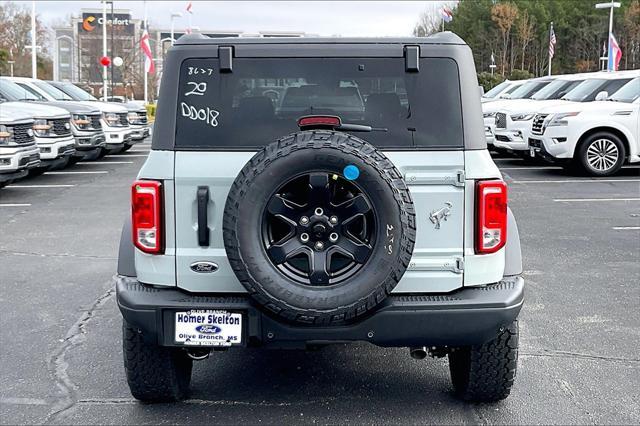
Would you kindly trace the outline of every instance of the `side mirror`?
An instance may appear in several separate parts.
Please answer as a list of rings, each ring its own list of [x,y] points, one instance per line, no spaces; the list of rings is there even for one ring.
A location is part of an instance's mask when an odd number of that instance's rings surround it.
[[[608,97],[608,92],[606,91],[602,91],[598,93],[595,98],[596,101],[603,101],[607,99]]]
[[[477,86],[479,87],[480,96],[482,97],[484,94],[485,93],[484,88],[482,85]]]

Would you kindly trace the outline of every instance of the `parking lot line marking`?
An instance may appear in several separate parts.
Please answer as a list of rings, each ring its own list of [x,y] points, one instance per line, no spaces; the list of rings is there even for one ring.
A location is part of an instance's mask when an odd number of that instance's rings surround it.
[[[94,161],[92,162],[86,162],[76,163],[79,165],[96,165],[123,164],[133,164],[133,162],[131,161]]]
[[[106,171],[53,171],[51,172],[46,172],[43,174],[48,175],[75,175],[94,174],[106,174],[110,172]]]
[[[37,184],[33,185],[9,185],[8,188],[19,188],[23,189],[30,188],[63,188],[74,187],[77,185],[71,184]]]
[[[495,158],[492,160],[497,161],[523,161],[523,159],[521,158]]]
[[[23,203],[24,204],[14,203],[0,203],[0,207],[27,207],[31,206],[31,204],[27,204]]]
[[[524,166],[520,167],[499,167],[500,170],[533,170],[552,169],[562,169],[562,167],[554,166]]]
[[[148,157],[148,155],[144,154],[133,154],[129,155],[109,155],[110,158],[126,158],[143,157]]]
[[[552,201],[559,202],[587,202],[610,201],[640,201],[640,198],[586,198],[582,199],[555,199]]]
[[[640,182],[640,179],[566,179],[564,180],[514,180],[510,183],[518,184],[537,183],[594,183],[617,182]]]
[[[611,229],[618,230],[640,230],[640,226],[622,226],[618,227],[614,227]]]

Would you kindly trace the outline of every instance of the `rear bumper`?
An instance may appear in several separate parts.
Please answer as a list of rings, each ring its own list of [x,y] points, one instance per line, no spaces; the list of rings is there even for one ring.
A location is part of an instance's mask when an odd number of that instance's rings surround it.
[[[306,345],[358,341],[367,341],[379,346],[392,347],[425,346],[459,346],[484,343],[494,338],[501,327],[508,325],[518,316],[524,300],[524,280],[520,277],[506,277],[498,283],[484,287],[466,288],[447,294],[430,294],[391,296],[374,312],[356,323],[333,327],[303,327],[277,321],[262,311],[246,296],[232,295],[197,295],[174,289],[160,289],[141,284],[134,278],[116,275],[117,302],[123,316],[128,323],[140,329],[148,340],[164,346],[178,346],[174,341],[174,312],[194,309],[226,310],[244,313],[243,344],[248,346],[301,347]]]

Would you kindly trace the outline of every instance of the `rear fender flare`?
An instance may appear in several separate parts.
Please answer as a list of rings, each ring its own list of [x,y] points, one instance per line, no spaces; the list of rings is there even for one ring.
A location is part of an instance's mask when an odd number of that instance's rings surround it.
[[[505,247],[505,263],[504,276],[508,276],[519,275],[523,272],[521,248],[518,227],[514,215],[509,207],[507,210],[507,241]]]
[[[136,277],[135,260],[135,252],[133,242],[131,236],[131,219],[129,216],[124,222],[122,229],[119,247],[117,273],[120,275],[131,277]]]

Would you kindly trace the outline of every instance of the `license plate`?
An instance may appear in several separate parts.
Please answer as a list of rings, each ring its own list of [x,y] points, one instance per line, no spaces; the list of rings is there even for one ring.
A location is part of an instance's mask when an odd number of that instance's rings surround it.
[[[175,312],[175,342],[186,345],[197,346],[229,346],[242,343],[242,314],[219,310],[191,310],[182,312]]]

